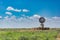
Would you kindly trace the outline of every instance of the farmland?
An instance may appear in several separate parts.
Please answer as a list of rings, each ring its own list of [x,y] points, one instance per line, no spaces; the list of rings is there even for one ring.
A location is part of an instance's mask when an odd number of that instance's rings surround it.
[[[59,34],[59,30],[38,30],[32,31],[34,30],[30,30],[26,29],[28,30],[24,29],[25,30],[19,29],[0,29],[0,40],[56,40],[57,35]]]

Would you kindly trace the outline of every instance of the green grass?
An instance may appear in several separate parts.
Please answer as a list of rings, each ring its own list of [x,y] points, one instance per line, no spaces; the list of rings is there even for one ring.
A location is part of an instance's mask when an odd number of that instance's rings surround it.
[[[0,31],[0,40],[56,40],[56,37],[58,33],[58,31],[53,30],[51,31],[33,31],[35,32],[27,31],[20,32],[18,31]]]

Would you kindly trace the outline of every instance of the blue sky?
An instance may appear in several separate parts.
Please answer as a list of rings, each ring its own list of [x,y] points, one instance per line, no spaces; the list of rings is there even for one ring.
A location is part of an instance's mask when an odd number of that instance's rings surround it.
[[[59,23],[60,24],[60,0],[0,0],[0,23],[1,25],[0,26],[1,28],[20,28],[23,27],[24,28],[27,27],[28,28],[28,27],[38,27],[40,25],[38,21],[38,18],[42,16],[45,17],[48,20],[46,21],[45,26],[47,26],[47,27],[56,27],[56,24],[58,24],[57,26],[60,27]],[[18,25],[18,27],[16,27]],[[51,21],[51,22],[48,22]],[[4,22],[2,23],[2,22]],[[29,23],[29,24],[28,23]],[[31,24],[32,23],[32,24]],[[51,23],[52,23],[52,24]],[[51,24],[51,25],[50,25]],[[24,26],[23,26],[24,25]],[[29,26],[30,25],[30,26]]]

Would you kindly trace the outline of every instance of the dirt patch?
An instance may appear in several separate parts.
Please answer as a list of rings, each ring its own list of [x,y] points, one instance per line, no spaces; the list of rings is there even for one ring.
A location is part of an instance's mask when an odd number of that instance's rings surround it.
[[[57,36],[56,40],[60,40],[60,32]]]

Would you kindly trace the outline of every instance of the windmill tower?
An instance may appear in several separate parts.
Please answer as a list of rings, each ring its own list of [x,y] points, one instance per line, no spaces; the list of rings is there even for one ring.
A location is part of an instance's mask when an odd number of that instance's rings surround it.
[[[44,27],[44,22],[47,20],[43,17],[40,17],[39,20],[41,27],[40,29],[45,30],[49,30],[49,28],[48,27]]]
[[[45,19],[44,17],[40,17],[39,20],[39,21],[41,24],[40,23],[42,30],[44,29],[44,25]]]

